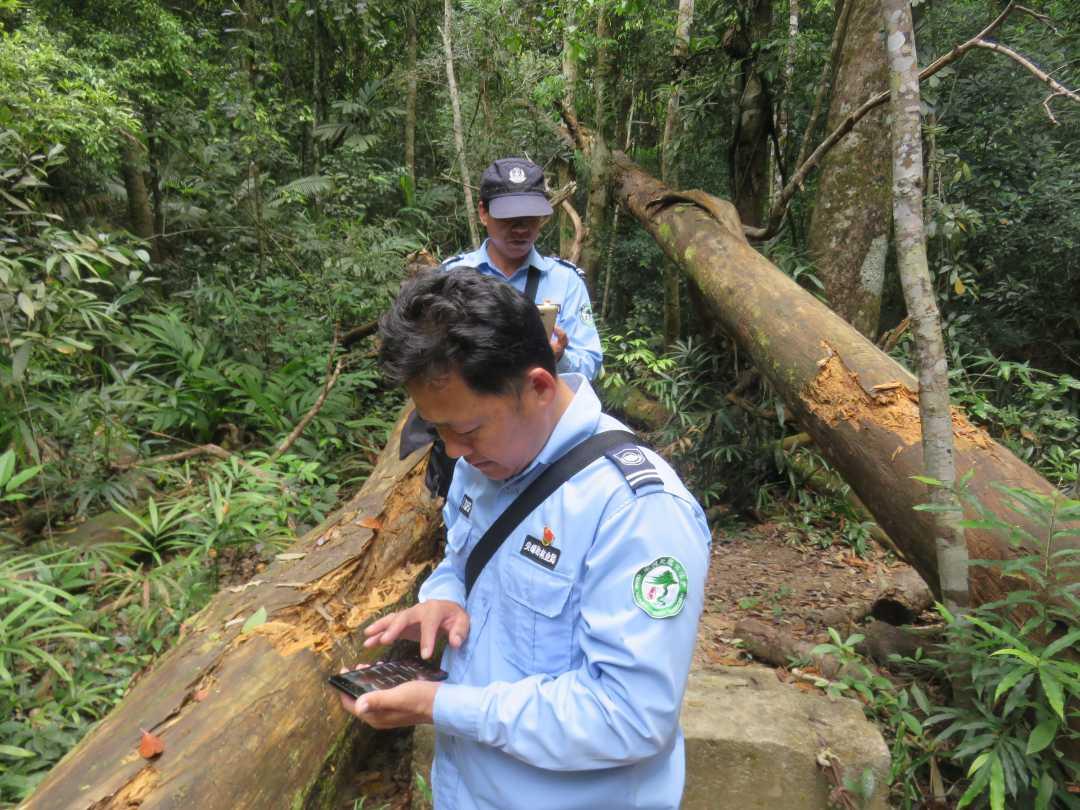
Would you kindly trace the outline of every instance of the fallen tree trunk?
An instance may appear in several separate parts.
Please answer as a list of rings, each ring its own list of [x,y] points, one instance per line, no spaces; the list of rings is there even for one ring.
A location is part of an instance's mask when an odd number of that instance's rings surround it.
[[[222,592],[186,624],[177,645],[134,684],[123,701],[49,773],[23,807],[27,810],[118,810],[274,808],[329,808],[341,805],[339,793],[373,732],[341,710],[326,677],[347,664],[374,657],[362,651],[358,629],[385,611],[408,603],[435,556],[439,511],[423,484],[427,447],[400,461],[397,457],[402,418],[361,492],[323,524],[307,534],[255,581]],[[164,742],[164,752],[149,761],[139,755],[140,730],[150,731]],[[243,632],[245,621],[265,610],[266,621]]]
[[[674,192],[643,171],[621,152],[611,156],[617,199],[650,231],[665,252],[695,281],[720,323],[777,391],[821,450],[848,483],[903,554],[941,598],[931,515],[912,508],[930,501],[928,488],[911,477],[924,474],[916,379],[912,375],[749,246],[733,206],[701,191]],[[1055,490],[1045,479],[957,412],[953,412],[957,475],[972,474],[968,487],[986,508],[1044,540],[1046,529],[1006,508],[1004,495],[991,485],[997,483],[1051,495]],[[986,529],[968,529],[967,542],[971,559],[998,559],[1046,551],[1030,545],[1013,550],[1008,538]],[[1009,587],[992,568],[971,568],[971,594],[974,605],[1000,598]],[[1061,545],[1080,549],[1080,539],[1062,539]]]
[[[895,626],[913,623],[923,611],[929,609],[933,603],[933,596],[923,578],[911,568],[904,568],[892,578],[891,584],[871,599],[859,600],[827,609],[821,612],[819,619],[821,626],[838,628],[844,633],[852,625],[858,624],[868,615]]]

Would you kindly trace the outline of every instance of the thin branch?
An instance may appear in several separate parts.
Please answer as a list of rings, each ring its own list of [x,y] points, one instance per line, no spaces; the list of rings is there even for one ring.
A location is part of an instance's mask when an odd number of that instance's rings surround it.
[[[567,132],[576,148],[584,152],[588,151],[588,146],[581,127],[574,110],[564,103],[562,99],[556,99],[554,102],[566,127]]]
[[[1057,29],[1052,23],[1052,19],[1049,15],[1041,13],[1027,7],[1016,5],[1015,10],[1029,15],[1046,25],[1052,32],[1057,33]]]
[[[274,461],[287,451],[300,436],[306,427],[322,408],[325,403],[330,392],[336,383],[344,367],[344,358],[340,358],[336,363],[316,401],[281,444],[269,456],[269,461]]]
[[[579,261],[584,235],[584,228],[580,217],[568,199],[563,199],[560,204],[563,211],[569,216],[574,228],[574,237],[569,254],[565,258],[571,263],[576,265]]]
[[[125,469],[132,466],[138,466],[155,465],[161,463],[169,463],[207,454],[223,460],[230,460],[234,455],[217,444],[212,444],[197,445],[197,446],[176,453],[152,457],[142,460],[138,460],[131,462],[118,462],[111,465],[116,469]]]
[[[1043,105],[1054,124],[1059,123],[1049,110],[1049,100],[1059,96],[1064,96],[1075,102],[1080,104],[1080,94],[1070,90],[1059,83],[1023,56],[1009,47],[997,43],[979,39],[974,43],[975,47],[983,48],[1004,55],[1018,63],[1052,90],[1052,94],[1044,101]]]
[[[847,22],[855,0],[848,0],[841,9],[830,48],[830,55],[828,60],[823,66],[811,114],[806,126],[795,165],[799,166],[803,164],[809,151],[809,144],[814,131],[826,96],[831,83],[830,76],[838,63],[841,47],[846,36]]]
[[[845,118],[795,171],[770,212],[767,224],[763,227],[744,226],[743,230],[748,239],[759,241],[769,238],[776,234],[782,221],[788,205],[796,192],[827,151],[852,130],[857,123],[871,111],[889,99],[889,92],[885,91],[870,98]],[[955,61],[983,41],[985,37],[998,28],[1016,7],[1011,1],[996,18],[974,37],[957,46],[922,70],[919,75],[920,82],[935,74],[947,65]]]

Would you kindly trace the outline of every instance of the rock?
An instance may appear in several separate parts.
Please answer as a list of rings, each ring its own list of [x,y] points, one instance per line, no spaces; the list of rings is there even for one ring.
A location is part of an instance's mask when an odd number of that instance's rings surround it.
[[[857,779],[867,766],[874,771],[876,788],[868,810],[885,810],[890,757],[884,741],[876,727],[865,718],[860,704],[853,700],[807,693],[779,681],[772,669],[751,666],[691,671],[680,720],[686,739],[687,777],[681,810],[775,810],[828,810],[830,785],[816,758],[826,748],[836,756],[845,775]]]
[[[825,747],[837,757],[845,775],[857,778],[867,766],[873,769],[877,788],[866,810],[885,810],[890,759],[887,747],[876,727],[864,718],[861,705],[854,700],[807,693],[779,681],[773,669],[755,666],[692,670],[680,718],[686,741],[687,777],[681,810],[828,810],[829,783],[816,758]],[[430,785],[430,770],[434,749],[434,727],[422,724],[414,729],[411,773],[422,775]],[[430,810],[430,806],[414,786],[412,810]]]

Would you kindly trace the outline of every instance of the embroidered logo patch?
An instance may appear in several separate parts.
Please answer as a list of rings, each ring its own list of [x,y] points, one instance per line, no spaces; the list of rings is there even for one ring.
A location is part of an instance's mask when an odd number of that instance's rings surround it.
[[[593,321],[593,312],[590,304],[587,303],[582,305],[579,311],[579,316],[582,322],[588,325],[592,325]]]
[[[651,617],[658,619],[672,617],[681,612],[686,600],[688,589],[688,578],[685,568],[676,558],[664,556],[657,559],[638,570],[633,581],[633,597],[636,604]]]
[[[644,463],[646,459],[644,455],[640,450],[632,448],[618,452],[616,456],[623,465],[630,466],[638,466]]]
[[[463,497],[459,507],[459,510],[464,516],[469,517],[473,506],[473,501],[466,493]]]
[[[513,167],[508,174],[508,179],[515,184],[525,183],[526,177],[525,171],[519,167]]]
[[[545,545],[542,541],[528,534],[520,550],[522,555],[550,570],[554,570],[561,555],[561,550],[551,545]]]

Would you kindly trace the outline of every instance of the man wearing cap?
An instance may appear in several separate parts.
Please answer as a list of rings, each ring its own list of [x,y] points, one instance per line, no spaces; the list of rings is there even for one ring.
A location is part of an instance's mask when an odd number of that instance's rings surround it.
[[[599,371],[602,361],[601,345],[582,271],[570,262],[554,257],[542,257],[534,246],[540,230],[554,210],[547,198],[542,168],[527,159],[511,157],[495,160],[482,174],[480,189],[479,216],[489,236],[477,250],[452,257],[443,263],[443,269],[470,267],[506,281],[537,304],[548,301],[560,307],[552,340],[558,371],[581,373],[592,381]]]

